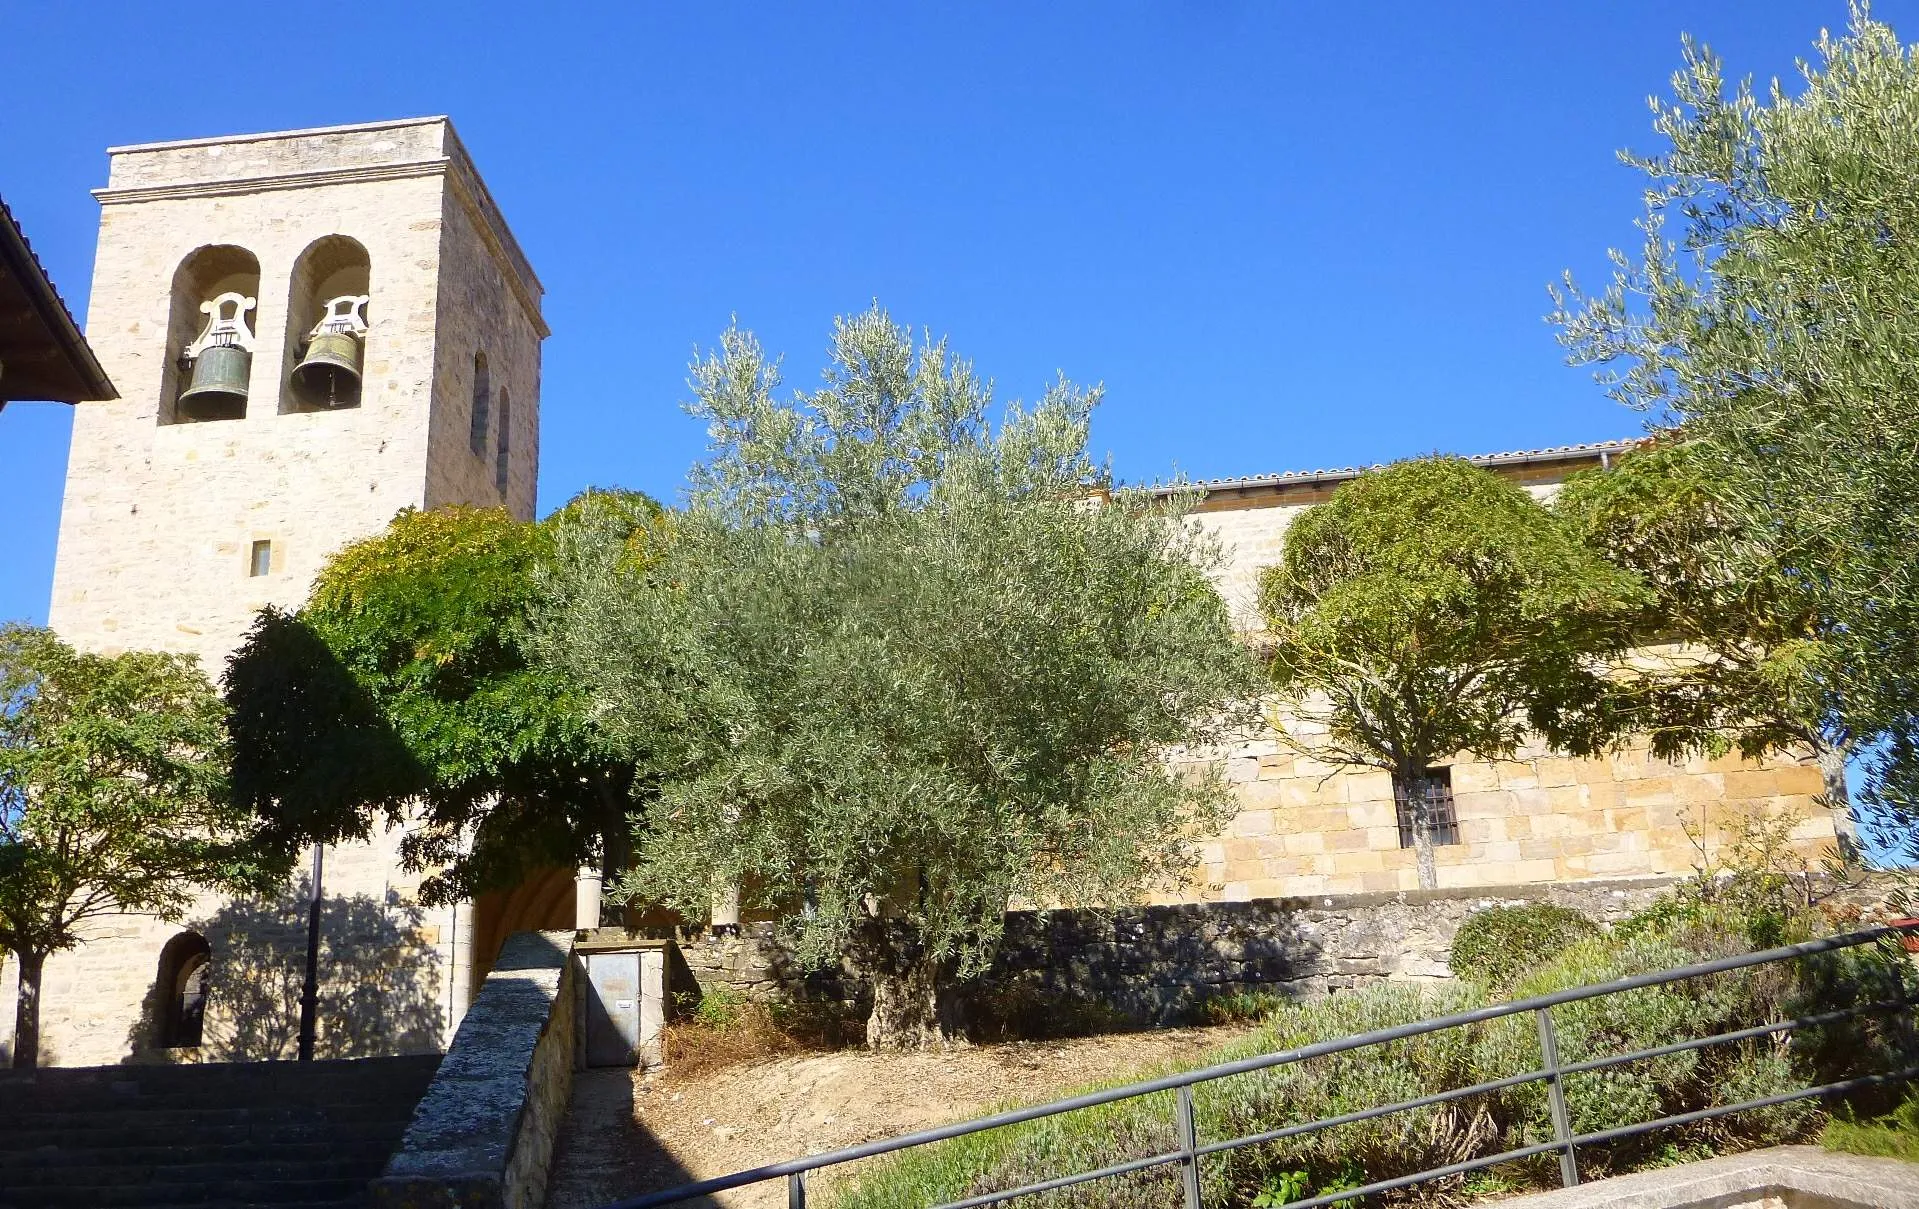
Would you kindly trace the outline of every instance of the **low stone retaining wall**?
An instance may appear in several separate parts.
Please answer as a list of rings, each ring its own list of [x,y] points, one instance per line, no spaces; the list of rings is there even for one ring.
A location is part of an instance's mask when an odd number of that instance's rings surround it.
[[[1661,879],[1514,887],[1471,891],[1423,891],[1130,908],[1110,913],[1079,911],[1023,912],[1012,915],[988,981],[1036,986],[1049,994],[1103,1003],[1135,1019],[1164,1025],[1188,1019],[1210,998],[1243,993],[1315,995],[1384,980],[1447,979],[1451,943],[1461,923],[1473,912],[1498,905],[1553,901],[1601,922],[1612,922],[1645,906],[1671,882]]]
[[[1653,878],[1452,890],[1419,891],[1126,908],[1108,912],[1082,909],[1011,913],[987,986],[1032,988],[1049,995],[1103,1004],[1143,1022],[1170,1023],[1188,1018],[1210,997],[1246,992],[1308,995],[1385,980],[1444,979],[1453,936],[1467,915],[1494,905],[1557,902],[1605,924],[1642,909],[1675,879]],[[860,986],[850,972],[804,973],[778,943],[770,923],[747,923],[735,934],[694,934],[680,940],[683,965],[672,989],[679,993],[723,987],[754,997],[859,998]]]
[[[577,1026],[571,932],[525,933],[507,938],[383,1175],[371,1184],[372,1204],[382,1209],[538,1209],[544,1202],[547,1171],[572,1086]]]

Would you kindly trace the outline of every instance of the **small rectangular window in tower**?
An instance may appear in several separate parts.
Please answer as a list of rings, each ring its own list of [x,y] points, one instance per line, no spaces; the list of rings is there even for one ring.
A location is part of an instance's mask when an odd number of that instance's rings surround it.
[[[270,540],[255,540],[251,545],[249,573],[251,577],[260,577],[268,575],[271,569],[272,544]]]
[[[1449,767],[1427,768],[1423,776],[1409,779],[1394,775],[1393,783],[1400,848],[1415,848],[1417,828],[1422,821],[1434,846],[1455,845],[1460,842]]]

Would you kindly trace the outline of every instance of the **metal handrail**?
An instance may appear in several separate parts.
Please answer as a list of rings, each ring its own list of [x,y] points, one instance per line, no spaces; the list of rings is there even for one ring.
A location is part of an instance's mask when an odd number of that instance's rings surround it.
[[[1634,1134],[1818,1096],[1919,1078],[1919,1067],[1871,1075],[1727,1106],[1718,1106],[1592,1134],[1572,1135],[1563,1095],[1563,1077],[1717,1044],[1793,1031],[1877,1011],[1911,1006],[1913,999],[1899,998],[1561,1066],[1550,1009],[1565,1004],[1849,948],[1919,929],[1919,923],[1901,923],[1561,991],[1243,1059],[729,1174],[618,1202],[605,1209],[650,1209],[781,1177],[788,1181],[790,1209],[805,1209],[807,1172],[1070,1112],[1175,1091],[1178,1150],[949,1203],[936,1209],[970,1209],[1158,1166],[1179,1165],[1187,1209],[1202,1209],[1198,1160],[1209,1155],[1532,1082],[1548,1082],[1555,1136],[1553,1141],[1290,1203],[1286,1209],[1308,1209],[1558,1151],[1564,1184],[1577,1184],[1576,1149]],[[1190,1089],[1197,1084],[1525,1013],[1537,1014],[1544,1066],[1531,1072],[1259,1134],[1198,1145]]]

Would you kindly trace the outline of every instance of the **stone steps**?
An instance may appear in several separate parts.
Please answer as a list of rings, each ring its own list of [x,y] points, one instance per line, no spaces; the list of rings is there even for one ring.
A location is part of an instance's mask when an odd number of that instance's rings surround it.
[[[0,1150],[12,1163],[16,1156],[52,1149],[171,1147],[242,1146],[254,1143],[273,1146],[306,1144],[314,1141],[348,1143],[363,1141],[383,1142],[394,1133],[392,1120],[310,1121],[245,1120],[232,1123],[213,1123],[195,1114],[185,1113],[185,1123],[163,1124],[139,1120],[113,1127],[76,1123],[64,1127],[11,1129],[0,1143]]]
[[[238,1178],[297,1178],[312,1170],[340,1168],[346,1176],[372,1162],[384,1162],[391,1148],[380,1142],[352,1143],[312,1142],[285,1146],[253,1145],[219,1148],[218,1164],[180,1163],[180,1148],[159,1146],[71,1148],[49,1147],[35,1152],[8,1152],[7,1184],[22,1187],[71,1182],[82,1173],[92,1182],[128,1182],[141,1179],[165,1183],[209,1178],[226,1174]]]
[[[366,1179],[335,1179],[266,1181],[225,1180],[189,1187],[113,1184],[71,1184],[54,1188],[0,1189],[0,1209],[165,1209],[177,1206],[227,1205],[252,1209],[284,1209],[292,1205],[323,1206],[327,1209],[357,1209],[365,1203]]]
[[[0,1209],[115,1209],[122,1207],[355,1209],[365,1204],[367,1183],[383,1170],[438,1064],[437,1056],[337,1061],[61,1069],[0,1074]]]

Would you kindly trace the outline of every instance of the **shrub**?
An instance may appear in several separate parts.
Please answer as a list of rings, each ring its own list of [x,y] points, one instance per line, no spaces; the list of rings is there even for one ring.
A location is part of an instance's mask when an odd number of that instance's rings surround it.
[[[1169,1093],[978,1134],[877,1164],[841,1193],[840,1209],[869,1209],[955,1200],[1175,1148],[1174,1107]],[[1470,1041],[1465,1034],[1449,1032],[1208,1083],[1193,1089],[1201,1141],[1250,1133],[1456,1086],[1469,1067]],[[1304,1182],[1317,1193],[1353,1186],[1384,1171],[1406,1173],[1456,1158],[1489,1126],[1471,1113],[1445,1107],[1384,1118],[1209,1159],[1204,1173],[1209,1189],[1233,1188],[1223,1203],[1246,1204],[1276,1187]],[[1282,1003],[1257,1031],[1209,1056],[1210,1062],[1223,1062],[1456,1011],[1480,1002],[1471,988],[1385,984],[1302,1003]],[[1035,1201],[1053,1209],[1155,1209],[1177,1199],[1173,1173],[1159,1169],[1062,1190]],[[1148,1071],[1126,1079],[1126,1083],[1167,1072]]]
[[[1262,1021],[1280,1011],[1290,1002],[1286,997],[1273,992],[1245,990],[1209,996],[1201,1003],[1197,1016],[1201,1022],[1211,1025],[1224,1025]]]
[[[1893,1112],[1882,1117],[1862,1120],[1844,1112],[1827,1124],[1819,1140],[1827,1149],[1861,1155],[1893,1158],[1919,1163],[1919,1091],[1909,1095]]]
[[[1019,978],[981,983],[969,989],[964,1001],[968,1037],[975,1042],[1000,1043],[1021,1040],[1045,1040],[1138,1030],[1140,1023],[1109,1003],[1075,993],[1050,989],[1031,979]]]
[[[1422,1096],[1474,1083],[1472,1030],[1451,1029],[1214,1081],[1193,1089],[1202,1139],[1243,1136]],[[1304,1172],[1316,1194],[1456,1162],[1473,1154],[1498,1134],[1497,1125],[1482,1102],[1463,1100],[1320,1131],[1227,1153],[1218,1164],[1216,1174],[1245,1199],[1262,1190],[1272,1172]],[[1389,983],[1282,1007],[1250,1039],[1218,1056],[1222,1060],[1288,1049],[1467,1010],[1484,1002],[1480,992],[1469,986],[1426,987]]]
[[[1560,1059],[1572,1063],[1651,1048],[1673,1041],[1730,1031],[1779,1018],[1792,980],[1772,968],[1758,968],[1574,1002],[1553,1009]],[[1802,1085],[1784,1049],[1750,1044],[1706,1047],[1565,1077],[1564,1088],[1573,1133],[1597,1132],[1669,1115],[1771,1095]],[[1519,982],[1513,992],[1519,999],[1695,963],[1702,955],[1667,938],[1632,938],[1620,944],[1596,938],[1578,943]],[[1700,1125],[1625,1138],[1603,1147],[1581,1148],[1582,1167],[1610,1171],[1629,1170],[1645,1164],[1662,1145],[1682,1144],[1693,1137],[1764,1144],[1796,1140],[1814,1108],[1795,1104]],[[1475,1055],[1478,1078],[1489,1079],[1537,1068],[1541,1062],[1536,1019],[1524,1013],[1487,1024]],[[1549,1141],[1553,1135],[1546,1084],[1530,1083],[1502,1092],[1501,1115],[1512,1125],[1514,1146]]]
[[[1201,1142],[1258,1133],[1534,1070],[1542,1064],[1535,1018],[1528,1013],[1200,1084],[1193,1091]],[[1528,1084],[1481,1096],[1390,1115],[1209,1157],[1203,1167],[1209,1194],[1234,1205],[1318,1195],[1552,1139],[1546,1085]],[[1883,953],[1856,949],[1784,966],[1758,967],[1559,1006],[1553,1014],[1562,1061],[1574,1063],[1892,997],[1898,966]],[[1581,1134],[1749,1099],[1909,1062],[1885,1025],[1851,1023],[1681,1052],[1565,1079],[1572,1128]],[[843,1187],[840,1209],[866,1209],[957,1200],[1174,1149],[1172,1097],[1160,1095],[975,1135],[880,1162]],[[1256,1031],[1208,1056],[1215,1064],[1470,1009],[1490,999],[1488,988],[1463,980],[1448,986],[1385,984],[1277,1008]],[[1732,915],[1691,914],[1669,934],[1591,935],[1567,946],[1508,988],[1523,998],[1746,951],[1748,927]],[[1810,1099],[1581,1148],[1581,1169],[1593,1174],[1619,1172],[1804,1138],[1822,1117]],[[1410,1204],[1458,1203],[1477,1195],[1557,1184],[1556,1162],[1549,1156],[1462,1178],[1426,1183],[1388,1199]],[[1035,1200],[1040,1206],[1141,1209],[1177,1202],[1173,1172],[1160,1169],[1057,1191]]]
[[[1506,992],[1522,975],[1555,957],[1574,942],[1600,934],[1600,928],[1584,915],[1563,906],[1542,903],[1519,906],[1498,906],[1476,912],[1463,921],[1455,937],[1448,963],[1453,974],[1496,992]]]

